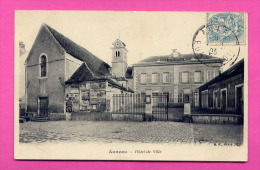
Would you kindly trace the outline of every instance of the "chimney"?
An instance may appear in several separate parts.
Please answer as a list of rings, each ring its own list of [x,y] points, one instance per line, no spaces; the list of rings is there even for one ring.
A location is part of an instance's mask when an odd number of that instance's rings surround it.
[[[180,55],[180,53],[176,50],[178,49],[172,49],[172,57],[179,57]]]
[[[25,48],[25,44],[21,41],[19,43],[19,55],[21,56],[26,52]]]

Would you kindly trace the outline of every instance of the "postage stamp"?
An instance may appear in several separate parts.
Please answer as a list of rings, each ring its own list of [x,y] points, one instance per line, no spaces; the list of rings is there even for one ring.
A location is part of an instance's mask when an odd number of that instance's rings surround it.
[[[207,27],[207,43],[211,45],[218,45],[223,43],[226,44],[230,45],[245,44],[246,42],[246,29],[247,31],[246,24],[246,20],[245,13],[234,13],[228,12],[222,13],[208,12],[207,15],[206,21]]]

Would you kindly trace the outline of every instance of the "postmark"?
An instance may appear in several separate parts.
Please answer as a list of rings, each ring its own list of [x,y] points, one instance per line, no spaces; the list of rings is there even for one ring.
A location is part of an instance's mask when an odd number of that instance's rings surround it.
[[[245,13],[233,13],[229,12],[221,13],[209,12],[211,13],[207,13],[207,19],[206,23],[207,27],[207,34],[206,39],[208,44],[211,45],[220,45],[224,43],[224,44],[229,45],[236,45],[238,40],[240,44],[245,44],[246,42],[246,29],[247,29],[245,25],[246,23],[246,18]]]
[[[216,25],[202,25],[195,33],[192,40],[192,47],[195,57],[202,63],[208,65],[202,60],[206,57],[209,59],[213,57],[214,58],[219,58],[222,64],[217,66],[221,67],[228,66],[232,66],[237,60],[239,56],[240,52],[240,44],[239,39],[232,29],[224,25],[220,25],[214,24]],[[222,38],[218,38],[220,37],[218,36],[213,37],[217,40],[211,41],[214,42],[218,42],[218,45],[212,45],[208,43],[208,36],[212,30],[214,28],[218,28],[219,31],[222,32],[222,30],[226,30],[226,32],[230,32],[229,39],[231,40],[232,38],[232,44],[234,45],[230,45],[226,43],[226,39]]]

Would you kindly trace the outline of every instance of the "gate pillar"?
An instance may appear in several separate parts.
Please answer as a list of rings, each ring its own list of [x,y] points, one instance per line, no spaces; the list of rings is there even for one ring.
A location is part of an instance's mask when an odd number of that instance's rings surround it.
[[[152,121],[152,108],[153,104],[152,95],[152,89],[146,89],[145,102],[145,116],[144,120],[147,121]]]

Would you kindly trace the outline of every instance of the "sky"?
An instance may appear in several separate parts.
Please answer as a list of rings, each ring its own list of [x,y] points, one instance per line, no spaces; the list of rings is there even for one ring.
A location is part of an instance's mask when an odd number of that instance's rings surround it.
[[[172,49],[175,49],[182,54],[193,53],[192,46],[192,39],[196,31],[200,27],[206,23],[206,13],[200,12],[137,12],[103,11],[15,11],[15,47],[18,47],[19,41],[23,41],[28,51],[30,50],[41,26],[44,23],[50,26],[76,43],[82,46],[101,59],[111,65],[112,53],[112,43],[118,38],[124,42],[128,51],[128,64],[130,65],[150,56],[167,55],[171,53]]]

